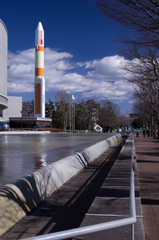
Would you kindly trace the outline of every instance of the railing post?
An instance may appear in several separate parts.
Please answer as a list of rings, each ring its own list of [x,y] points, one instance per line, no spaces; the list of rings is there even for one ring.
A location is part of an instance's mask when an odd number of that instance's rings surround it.
[[[131,240],[134,240],[134,224],[132,224],[131,227]]]
[[[131,210],[130,208],[131,216],[135,217],[134,216],[134,214],[136,218],[136,213],[134,213],[134,209],[132,208],[132,204],[134,201],[134,207],[135,205],[135,188],[134,184],[135,186],[134,179],[134,173],[135,169],[134,164],[134,139],[132,134],[132,156],[131,161],[132,161],[131,165],[132,163],[131,169],[132,167],[131,172],[131,183],[130,198],[130,206]],[[131,240],[134,240],[134,224],[132,224],[131,227]]]

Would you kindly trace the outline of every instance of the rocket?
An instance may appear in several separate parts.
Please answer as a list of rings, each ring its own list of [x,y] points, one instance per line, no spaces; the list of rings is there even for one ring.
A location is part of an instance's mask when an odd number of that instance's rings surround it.
[[[45,118],[45,88],[44,69],[44,31],[41,22],[39,22],[37,28],[35,32],[35,80],[34,84],[35,86],[34,95],[35,93],[34,100],[34,116],[37,117]]]

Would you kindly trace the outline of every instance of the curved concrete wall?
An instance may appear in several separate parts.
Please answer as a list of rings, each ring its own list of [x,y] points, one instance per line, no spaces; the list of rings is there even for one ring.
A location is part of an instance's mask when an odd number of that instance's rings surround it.
[[[103,153],[108,150],[110,146],[114,145],[121,137],[121,133],[114,136],[91,146],[87,148],[80,152],[78,152],[71,156],[62,159],[56,162],[51,164],[46,167],[32,173],[32,174],[20,179],[13,183],[5,185],[3,188],[0,188],[0,235],[4,232],[24,216],[33,209],[39,204],[67,181],[74,176],[92,161],[99,157]]]

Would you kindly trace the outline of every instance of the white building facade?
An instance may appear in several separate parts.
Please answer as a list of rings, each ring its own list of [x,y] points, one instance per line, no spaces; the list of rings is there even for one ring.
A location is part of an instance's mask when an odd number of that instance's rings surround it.
[[[8,32],[6,27],[2,20],[0,18],[0,115],[2,118],[2,110],[6,109],[8,106],[7,89],[7,60],[8,42]]]
[[[8,108],[4,110],[3,111],[3,118],[6,119],[12,117],[21,117],[22,115],[22,97],[16,97],[8,96]]]

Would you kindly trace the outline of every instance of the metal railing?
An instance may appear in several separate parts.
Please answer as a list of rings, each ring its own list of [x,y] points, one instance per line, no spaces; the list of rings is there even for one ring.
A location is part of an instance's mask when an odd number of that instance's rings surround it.
[[[59,240],[66,239],[83,235],[101,231],[110,229],[124,226],[129,225],[131,225],[131,240],[134,240],[134,223],[136,223],[136,216],[135,197],[134,177],[134,143],[133,134],[132,137],[132,147],[131,166],[131,170],[130,189],[130,217],[118,220],[102,223],[88,226],[62,231],[38,236],[22,239],[25,240]]]

